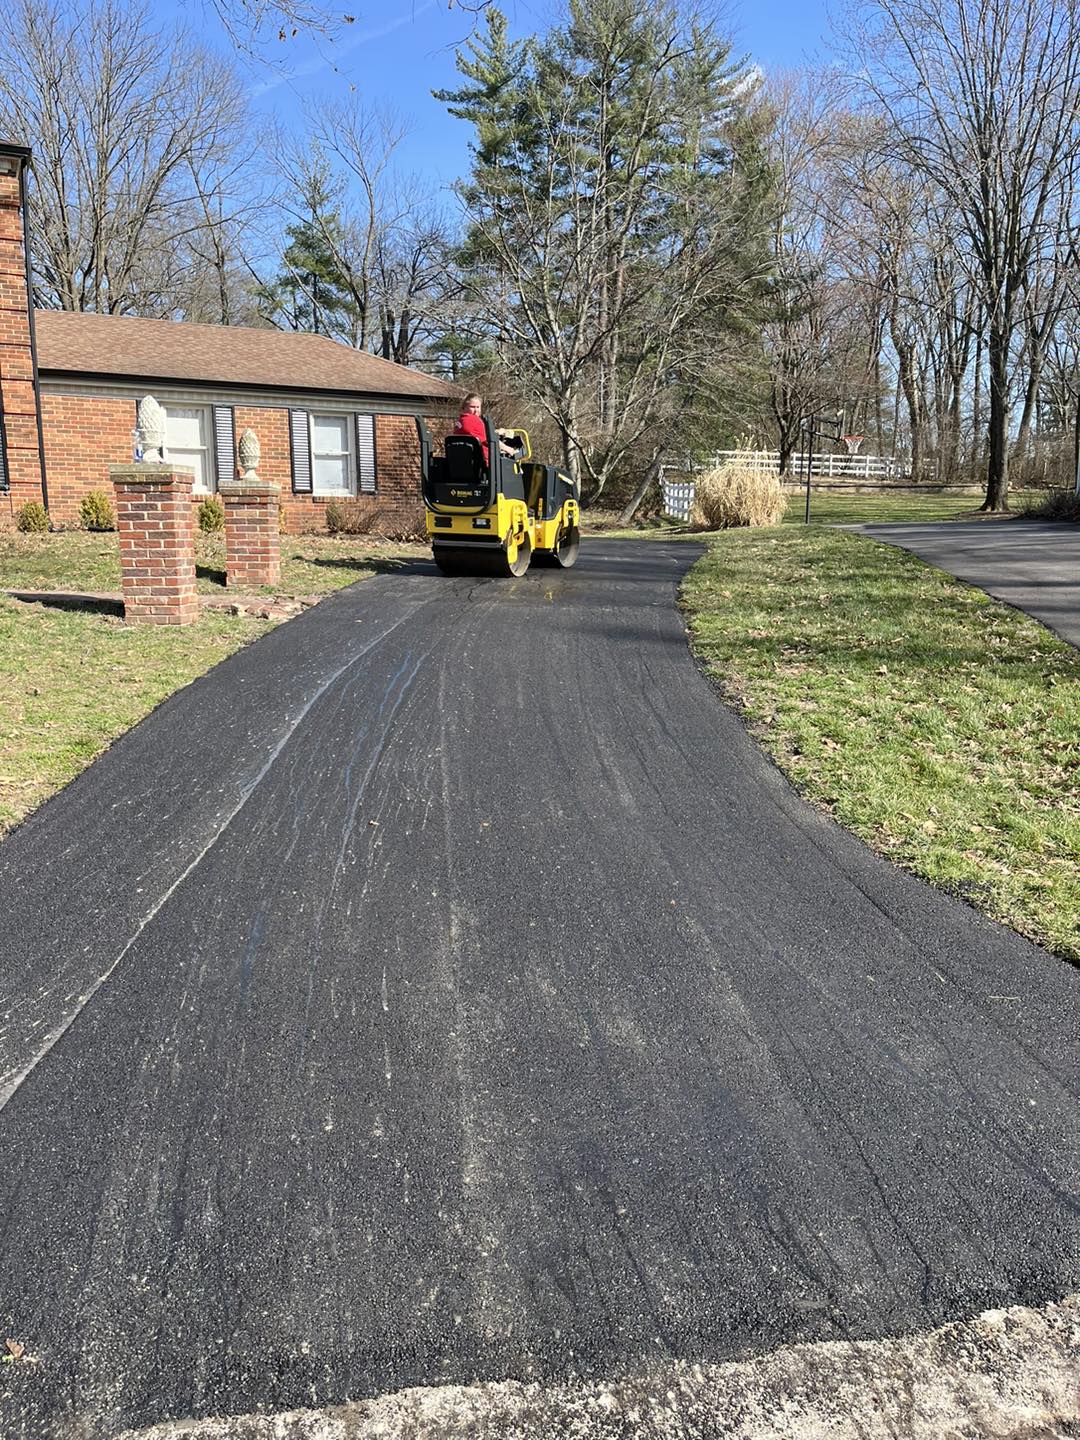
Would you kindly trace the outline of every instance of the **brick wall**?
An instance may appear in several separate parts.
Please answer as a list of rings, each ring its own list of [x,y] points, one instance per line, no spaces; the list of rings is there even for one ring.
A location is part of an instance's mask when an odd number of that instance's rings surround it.
[[[0,175],[0,409],[3,415],[6,469],[10,488],[8,494],[0,496],[0,523],[10,525],[19,508],[29,500],[43,500],[37,414],[33,380],[31,341],[19,176]]]
[[[376,415],[375,434],[376,460],[376,495],[359,497],[377,512],[376,529],[400,532],[423,526],[423,506],[420,491],[419,445],[415,422],[410,416]],[[280,484],[285,529],[288,534],[325,529],[325,509],[331,497],[292,494],[291,459],[287,412],[236,408],[236,436],[248,425],[258,433],[263,452],[259,470],[261,478]]]
[[[136,400],[68,395],[46,391],[41,395],[50,516],[54,524],[69,526],[77,524],[79,502],[86,493],[96,489],[111,493],[110,465],[128,464],[132,459],[132,431],[136,422]]]
[[[131,433],[136,421],[136,399],[64,393],[51,383],[42,396],[46,462],[51,518],[59,525],[76,525],[81,496],[94,489],[110,490],[109,466],[131,462]],[[396,533],[422,525],[423,511],[420,489],[419,444],[414,420],[410,416],[376,415],[376,494],[369,501],[378,512],[377,529]],[[260,479],[278,484],[285,533],[324,530],[327,497],[293,494],[288,414],[284,408],[236,406],[234,413],[236,439],[249,427],[256,432],[261,446]],[[445,420],[428,420],[436,445],[452,425]],[[194,496],[193,503],[199,503],[204,496]]]
[[[423,531],[423,506],[420,484],[420,459],[419,440],[415,422],[411,417],[381,415],[376,417],[375,434],[378,500],[384,526],[406,532],[412,530]]]

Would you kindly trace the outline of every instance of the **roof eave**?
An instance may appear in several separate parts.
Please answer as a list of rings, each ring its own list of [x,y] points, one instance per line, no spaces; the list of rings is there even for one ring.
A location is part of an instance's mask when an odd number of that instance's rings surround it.
[[[218,380],[201,377],[134,374],[111,371],[82,370],[43,365],[38,368],[42,379],[67,379],[80,381],[119,382],[151,385],[188,386],[225,391],[246,390],[263,391],[273,394],[348,394],[367,399],[391,399],[397,401],[452,401],[457,396],[445,393],[358,389],[345,384],[330,386],[312,386],[299,383],[281,384],[250,380]]]

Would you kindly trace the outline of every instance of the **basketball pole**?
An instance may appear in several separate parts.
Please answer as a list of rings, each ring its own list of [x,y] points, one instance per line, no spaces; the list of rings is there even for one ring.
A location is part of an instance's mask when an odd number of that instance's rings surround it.
[[[842,438],[844,431],[844,410],[836,411],[835,419],[832,423],[823,422],[818,414],[812,414],[804,418],[802,423],[808,435],[808,441],[805,452],[807,460],[806,472],[805,523],[810,524],[812,467],[813,457],[813,444],[815,435],[836,442]]]

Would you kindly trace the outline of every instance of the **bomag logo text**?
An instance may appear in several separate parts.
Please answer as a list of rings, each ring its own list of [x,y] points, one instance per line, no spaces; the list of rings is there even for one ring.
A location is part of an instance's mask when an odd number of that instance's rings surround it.
[[[476,492],[471,490],[465,490],[451,489],[450,494],[456,498],[470,498],[474,496]]]

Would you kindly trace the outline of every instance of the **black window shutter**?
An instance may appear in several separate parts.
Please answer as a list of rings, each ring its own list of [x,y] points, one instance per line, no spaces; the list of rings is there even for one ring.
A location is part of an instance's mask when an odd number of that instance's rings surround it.
[[[224,483],[230,483],[237,478],[237,459],[234,410],[229,406],[213,406],[213,417],[216,477],[218,488]]]
[[[309,419],[308,412],[304,410],[290,410],[289,414],[291,446],[292,488],[294,493],[303,494],[311,494],[313,489],[311,459]]]
[[[6,430],[2,410],[0,410],[0,493],[7,493],[10,487],[7,469],[6,448]]]
[[[375,419],[373,415],[357,413],[355,417],[356,424],[358,489],[360,493],[371,494],[376,493],[376,464]]]

